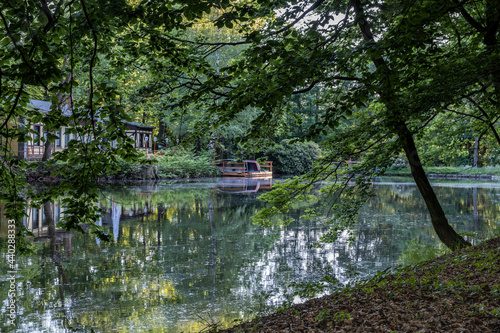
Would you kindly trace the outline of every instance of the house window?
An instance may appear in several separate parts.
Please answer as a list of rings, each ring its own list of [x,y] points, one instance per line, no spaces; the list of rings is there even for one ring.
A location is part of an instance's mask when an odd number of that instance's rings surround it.
[[[139,147],[143,147],[143,135],[141,132],[139,135]]]
[[[33,141],[34,146],[40,146],[40,132],[41,126],[37,125],[35,125],[34,128],[34,133]]]
[[[59,129],[56,133],[57,137],[56,142],[56,147],[62,147],[61,137],[62,133],[61,135],[61,129]]]
[[[149,134],[145,134],[145,145],[147,149],[149,146]]]
[[[60,220],[61,214],[61,209],[59,205],[55,205],[54,214],[55,223],[57,224]]]
[[[46,216],[47,214],[45,212],[45,206],[44,206],[40,208],[41,216],[41,225],[42,227],[47,225],[49,221],[48,222]],[[49,213],[51,213],[50,211]]]
[[[32,208],[32,228],[38,228],[39,226],[39,218],[38,209],[36,208]]]
[[[68,144],[70,140],[70,134],[66,132],[65,133],[64,139],[65,143],[65,147],[68,147]]]

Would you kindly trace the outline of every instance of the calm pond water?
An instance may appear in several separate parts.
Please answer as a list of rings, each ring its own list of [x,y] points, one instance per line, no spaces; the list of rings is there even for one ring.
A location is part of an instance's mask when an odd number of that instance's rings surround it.
[[[298,301],[289,283],[314,282],[328,274],[341,284],[370,275],[399,263],[411,263],[441,254],[444,250],[434,234],[422,200],[415,186],[407,178],[402,181],[383,180],[375,184],[376,195],[362,209],[356,229],[358,236],[349,247],[344,236],[333,244],[318,248],[311,245],[319,239],[325,226],[319,222],[301,220],[287,227],[261,228],[252,224],[251,217],[262,205],[256,198],[270,187],[269,183],[236,184],[218,179],[196,181],[118,186],[106,193],[101,204],[105,212],[101,222],[104,228],[113,234],[112,242],[104,243],[85,235],[64,233],[47,225],[42,211],[30,209],[30,218],[24,221],[35,234],[35,255],[17,258],[17,327],[5,326],[9,285],[7,271],[6,219],[2,219],[0,244],[3,259],[0,265],[1,332],[145,332],[198,332],[214,321],[223,327],[231,326],[235,321],[262,314],[286,300]],[[460,182],[434,182],[436,191],[452,224],[458,231],[477,232],[484,238],[500,233],[500,183]],[[64,211],[56,205],[52,208],[57,219]]]

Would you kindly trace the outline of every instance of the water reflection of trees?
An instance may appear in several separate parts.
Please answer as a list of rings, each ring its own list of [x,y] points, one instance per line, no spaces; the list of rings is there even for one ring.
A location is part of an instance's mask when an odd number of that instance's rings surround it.
[[[454,184],[438,183],[433,186],[438,196],[443,203],[443,208],[448,217],[450,223],[461,231],[472,231],[487,232],[492,229],[500,217],[500,206],[495,197],[498,192],[498,188],[490,188],[486,187],[482,188],[474,184],[464,187],[451,187]],[[381,189],[377,191],[377,196],[371,200],[370,206],[373,211],[381,211],[388,210],[397,213],[412,214],[416,213],[421,214],[424,204],[414,185],[408,184],[404,185],[398,184],[396,190],[389,191]]]
[[[390,245],[378,244],[379,248],[376,252],[381,253],[390,248],[396,252],[402,254],[401,262],[413,262],[431,257],[444,252],[440,245],[431,226],[429,218],[425,211],[424,203],[414,185],[408,184],[398,184],[392,185],[389,191],[387,186],[379,186],[375,197],[367,203],[361,213],[361,222],[358,227],[361,232],[357,242],[366,243],[363,239],[382,240],[389,238]],[[476,186],[466,187],[453,187],[447,184],[435,184],[435,190],[442,203],[446,214],[453,227],[460,232],[475,232],[484,238],[492,236],[498,225],[500,207],[494,198],[499,189],[493,188],[480,188]],[[382,237],[372,237],[372,235],[363,235],[381,228],[387,228]],[[419,233],[414,233],[417,228]]]
[[[355,270],[363,276],[392,265],[418,240],[423,243],[433,244],[437,242],[418,194],[411,185],[376,186],[377,195],[361,211],[356,229],[358,237],[350,247],[343,237],[336,243],[317,248],[311,246],[322,234],[324,226],[320,222],[299,220],[291,226],[263,229],[252,225],[250,218],[261,206],[254,195],[232,195],[207,188],[163,189],[154,188],[144,191],[137,187],[110,192],[102,203],[103,212],[102,225],[116,236],[112,243],[100,243],[86,236],[74,235],[70,238],[59,235],[49,217],[44,217],[50,227],[47,238],[40,237],[35,256],[21,259],[22,296],[19,300],[23,313],[28,315],[20,319],[27,326],[29,322],[41,331],[43,322],[33,319],[34,315],[46,318],[45,322],[56,327],[80,330],[84,327],[92,327],[98,331],[121,330],[128,326],[143,331],[159,325],[170,331],[181,330],[193,332],[204,325],[195,314],[221,321],[223,326],[240,317],[239,311],[253,306],[252,296],[263,291],[284,295],[290,282],[315,281],[326,272],[334,275],[341,282],[346,282]],[[490,230],[489,221],[498,224],[498,204],[491,205],[491,200],[498,191],[486,189],[464,189],[439,187],[435,190],[444,202],[459,201],[459,205],[444,205],[453,225],[460,230]]]

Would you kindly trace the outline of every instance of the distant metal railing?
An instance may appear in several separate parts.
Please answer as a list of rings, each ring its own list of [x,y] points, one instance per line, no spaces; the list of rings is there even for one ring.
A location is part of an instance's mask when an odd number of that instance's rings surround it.
[[[43,145],[32,145],[28,144],[27,146],[26,155],[28,157],[42,157],[45,151],[45,146]],[[61,151],[65,149],[65,148],[60,147],[56,147],[54,144],[52,147],[52,152]]]

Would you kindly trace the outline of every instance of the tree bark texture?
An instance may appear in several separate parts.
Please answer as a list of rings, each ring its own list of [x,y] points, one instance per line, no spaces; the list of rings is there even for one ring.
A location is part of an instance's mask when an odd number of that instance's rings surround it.
[[[473,167],[477,168],[479,163],[479,147],[480,137],[475,137],[474,149],[473,160]]]
[[[160,144],[163,144],[165,141],[165,126],[163,120],[160,119],[159,122],[158,143]]]
[[[432,224],[435,231],[440,240],[449,248],[453,250],[457,250],[471,245],[450,226],[443,210],[436,195],[431,186],[420,161],[413,137],[406,124],[402,123],[398,130],[399,139],[403,141],[403,148],[410,165],[411,173],[420,192],[424,200],[430,215]]]
[[[450,249],[455,250],[472,245],[455,232],[455,231],[450,225],[436,195],[431,186],[419,158],[413,136],[406,123],[395,99],[397,98],[393,92],[392,84],[390,78],[391,70],[382,57],[373,57],[372,60],[377,68],[382,67],[382,85],[380,93],[381,99],[394,118],[390,123],[395,130],[402,144],[403,148],[411,169],[411,173],[418,188],[424,200],[431,218],[432,225],[439,239]],[[375,43],[371,29],[365,15],[363,7],[360,0],[352,0],[351,3],[355,12],[358,25],[365,41]]]
[[[51,158],[52,154],[52,151],[54,146],[54,142],[47,140],[44,145],[44,152],[42,157],[42,161],[47,161]]]

